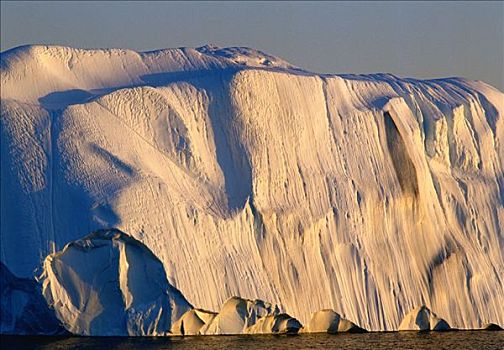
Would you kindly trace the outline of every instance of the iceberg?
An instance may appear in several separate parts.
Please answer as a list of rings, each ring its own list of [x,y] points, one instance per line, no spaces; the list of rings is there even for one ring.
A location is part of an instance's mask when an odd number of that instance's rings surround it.
[[[118,336],[135,335],[148,336],[165,335],[169,333],[173,323],[192,307],[180,292],[168,283],[162,263],[142,244],[119,230],[99,230],[80,240],[67,244],[62,251],[48,256],[44,262],[44,270],[40,278],[43,287],[42,292],[48,304],[54,308],[57,317],[69,332],[76,335],[97,336]]]
[[[405,316],[403,320],[399,326],[399,331],[445,331],[450,330],[450,326],[448,324],[445,320],[440,318],[424,305],[422,305],[412,310]]]
[[[352,322],[342,317],[336,312],[330,309],[326,309],[324,310],[320,310],[314,313],[313,314],[309,322],[300,332],[307,333],[327,333],[332,334],[344,332],[353,333],[361,333],[366,331]]]
[[[202,310],[219,310],[230,297],[267,300],[308,326],[313,312],[331,308],[367,331],[397,331],[407,311],[426,303],[456,329],[479,329],[488,322],[504,325],[504,244],[504,93],[481,81],[453,78],[421,80],[386,74],[319,74],[299,68],[267,53],[244,47],[222,48],[211,46],[138,52],[120,49],[85,50],[59,46],[29,45],[2,52],[0,68],[1,179],[0,262],[18,279],[33,281],[45,263],[44,294],[66,329],[77,334],[166,334],[193,305]],[[230,327],[223,318],[195,311],[186,315],[183,332],[201,332],[206,325],[216,332],[246,332],[254,315],[244,317],[226,309],[225,314],[241,322]],[[10,293],[1,293],[7,314],[30,321],[24,308],[26,297],[13,297]],[[86,233],[113,228],[130,234],[116,239],[93,237],[81,240]],[[286,330],[296,322],[273,316],[260,322],[268,329]],[[136,288],[148,282],[147,290],[139,295]],[[111,302],[104,310],[103,295]],[[7,329],[17,332],[10,320]]]

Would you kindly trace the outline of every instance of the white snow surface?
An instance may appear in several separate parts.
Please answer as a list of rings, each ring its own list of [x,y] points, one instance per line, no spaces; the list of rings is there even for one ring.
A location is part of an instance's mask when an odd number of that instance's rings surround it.
[[[194,306],[217,311],[230,296],[269,300],[305,324],[316,310],[332,309],[367,330],[395,330],[409,309],[425,304],[457,328],[478,328],[489,322],[504,325],[504,149],[504,93],[482,82],[455,78],[432,80],[402,79],[389,74],[355,75],[319,75],[299,69],[278,58],[250,49],[212,47],[171,49],[140,53],[128,50],[86,50],[52,46],[24,46],[1,53],[1,224],[0,261],[19,278],[33,278],[46,256],[97,229],[118,227],[146,245],[164,265],[170,284],[179,289]]]

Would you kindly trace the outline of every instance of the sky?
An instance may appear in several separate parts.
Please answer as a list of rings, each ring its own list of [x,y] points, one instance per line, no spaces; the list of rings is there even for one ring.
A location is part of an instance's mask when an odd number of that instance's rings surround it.
[[[360,73],[385,72],[404,77],[433,78],[457,76],[482,80],[504,91],[504,2],[251,2],[104,2],[69,1],[65,2],[21,2],[1,1],[0,40],[2,51],[25,44],[53,44],[85,48],[113,47],[128,48],[141,51],[175,47],[196,47],[208,44],[223,46],[245,46],[255,48],[283,58],[295,65],[318,73]]]

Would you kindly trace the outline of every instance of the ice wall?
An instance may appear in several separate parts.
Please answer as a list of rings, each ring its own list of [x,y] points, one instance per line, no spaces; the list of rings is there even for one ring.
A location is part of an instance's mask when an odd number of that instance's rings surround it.
[[[316,75],[260,52],[241,48],[221,49],[211,48],[164,50],[140,54],[129,50],[78,50],[64,47],[22,47],[2,53],[1,165],[1,261],[19,277],[31,277],[47,255],[96,229],[118,227],[143,243],[162,261],[170,282],[196,306],[215,311],[232,295],[272,301],[305,324],[315,310],[334,309],[342,316],[369,330],[395,330],[406,313],[419,305],[426,305],[456,328],[477,328],[488,322],[504,324],[504,238],[504,137],[504,94],[482,82],[455,78],[423,81],[386,75]]]

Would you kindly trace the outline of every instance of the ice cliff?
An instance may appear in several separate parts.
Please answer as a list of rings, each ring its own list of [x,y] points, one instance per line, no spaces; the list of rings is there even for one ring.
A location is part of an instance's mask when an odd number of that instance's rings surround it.
[[[52,46],[24,46],[1,53],[1,262],[16,278],[32,280],[40,272],[45,258],[96,230],[117,227],[145,245],[160,263],[167,277],[146,302],[161,312],[160,320],[172,320],[153,296],[172,287],[178,289],[191,304],[206,310],[218,310],[231,296],[267,300],[307,325],[313,312],[329,308],[367,330],[396,330],[407,312],[422,304],[428,306],[455,328],[478,328],[489,322],[504,325],[504,149],[504,93],[482,82],[455,78],[428,80],[401,78],[388,74],[356,75],[321,75],[307,72],[273,56],[252,49],[212,47],[171,49],[140,53],[127,50],[85,50]],[[92,290],[97,283],[73,268],[69,257],[69,268],[51,267],[55,273],[72,273],[72,283]],[[59,302],[76,312],[94,299],[75,301],[72,293],[52,295],[54,306]],[[110,269],[121,267],[121,247],[112,247]],[[69,323],[84,333],[94,325],[85,320]],[[21,311],[23,301],[14,298],[8,306]],[[116,307],[122,317],[128,317],[123,304]],[[120,282],[116,292],[128,297]],[[90,259],[88,269],[98,269]],[[130,281],[151,276],[133,276]],[[149,317],[141,307],[141,317]]]

